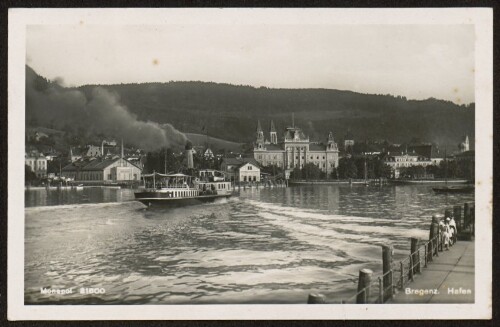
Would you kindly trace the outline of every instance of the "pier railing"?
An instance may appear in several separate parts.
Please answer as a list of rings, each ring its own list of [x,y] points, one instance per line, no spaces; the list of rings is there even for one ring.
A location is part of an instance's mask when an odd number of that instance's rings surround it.
[[[411,242],[410,253],[404,258],[394,263],[392,259],[393,251],[393,246],[382,246],[383,272],[374,278],[373,271],[369,269],[360,269],[359,275],[357,292],[348,298],[335,301],[328,301],[323,294],[309,293],[308,304],[334,303],[351,304],[366,304],[383,303],[391,299],[398,290],[402,291],[409,283],[413,282],[416,274],[420,274],[428,265],[432,263],[434,257],[438,257],[445,247],[443,233],[442,233],[436,216],[433,216],[433,221],[430,228],[430,240],[423,242],[416,238],[411,238]],[[458,229],[454,234],[452,241],[454,243],[461,239],[467,240],[472,238],[474,231],[474,203],[465,203],[463,208],[464,216],[463,221],[461,218],[461,206],[454,206],[452,215],[451,210],[445,210],[444,219],[453,216],[456,221]]]

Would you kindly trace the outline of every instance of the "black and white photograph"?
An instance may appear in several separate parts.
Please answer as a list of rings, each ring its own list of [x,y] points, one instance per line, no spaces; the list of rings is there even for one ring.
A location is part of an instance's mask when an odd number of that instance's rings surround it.
[[[487,319],[491,317],[492,129],[492,10],[486,8],[436,9],[240,9],[11,9],[9,23],[9,319],[335,319]]]

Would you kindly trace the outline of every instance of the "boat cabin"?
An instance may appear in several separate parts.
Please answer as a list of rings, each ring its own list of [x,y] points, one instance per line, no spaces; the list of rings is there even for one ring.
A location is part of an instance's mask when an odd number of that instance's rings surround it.
[[[144,183],[144,187],[147,189],[183,189],[194,188],[194,184],[193,177],[188,175],[180,174],[162,174],[155,172],[151,174],[146,174],[142,175]]]

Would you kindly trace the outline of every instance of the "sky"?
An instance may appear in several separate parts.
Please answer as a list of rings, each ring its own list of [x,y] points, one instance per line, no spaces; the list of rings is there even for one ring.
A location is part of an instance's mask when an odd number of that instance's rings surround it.
[[[185,81],[208,81],[241,85],[264,86],[272,88],[322,88],[348,90],[362,93],[399,95],[412,99],[438,98],[461,104],[474,103],[474,50],[475,38],[473,25],[323,25],[306,24],[284,25],[271,24],[251,25],[229,25],[92,25],[85,24],[65,25],[31,25],[27,28],[26,63],[41,75],[52,80],[58,79],[66,86],[97,84]]]

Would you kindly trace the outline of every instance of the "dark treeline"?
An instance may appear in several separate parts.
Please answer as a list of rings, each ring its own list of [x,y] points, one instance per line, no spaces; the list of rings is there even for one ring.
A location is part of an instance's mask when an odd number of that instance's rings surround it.
[[[414,178],[419,176],[432,175],[436,178],[462,178],[474,181],[475,171],[475,163],[472,161],[460,161],[450,160],[446,162],[444,161],[437,165],[433,165],[425,167],[417,166],[402,168],[400,174],[400,178]]]
[[[311,140],[324,141],[329,131],[333,132],[337,141],[341,141],[349,128],[353,132],[355,140],[388,140],[395,143],[404,143],[415,137],[425,142],[434,142],[440,145],[456,145],[465,134],[469,134],[471,145],[475,142],[474,138],[475,104],[459,105],[439,99],[409,100],[402,96],[365,94],[348,91],[325,89],[274,89],[263,87],[239,86],[206,82],[168,82],[158,83],[99,85],[117,98],[118,104],[122,105],[140,121],[144,122],[151,121],[159,124],[170,123],[177,129],[184,132],[207,134],[213,137],[236,142],[253,142],[257,118],[260,119],[266,134],[269,127],[269,121],[273,118],[280,137],[284,128],[291,124],[291,114],[295,113],[295,125],[302,127]],[[85,135],[86,129],[76,127],[60,128],[66,122],[71,122],[70,111],[60,110],[55,121],[60,129],[70,131],[81,139],[80,134]],[[55,85],[27,67],[27,71],[32,78],[33,89],[40,91],[50,85]],[[76,88],[66,88],[56,85],[57,90],[80,91],[86,98],[91,99],[95,85],[89,85]],[[26,126],[44,126],[33,114],[28,100],[26,111]]]
[[[319,167],[312,163],[307,164],[301,169],[296,167],[289,176],[293,179],[309,180],[332,179],[360,179],[389,178],[393,177],[391,168],[383,162],[383,160],[377,157],[366,158],[360,157],[340,158],[338,167],[328,176]],[[400,178],[414,179],[423,178],[461,178],[474,180],[474,162],[470,161],[460,161],[450,160],[447,162],[442,162],[438,165],[431,165],[426,167],[420,166],[416,166],[404,168],[400,168]]]
[[[363,158],[356,158],[352,157],[350,158],[340,158],[338,167],[334,169],[328,176],[319,167],[312,163],[306,164],[302,169],[298,168],[294,169],[291,175],[291,178],[296,179],[309,179],[313,180],[322,179],[361,179],[365,178],[365,161],[366,163],[366,178],[370,179],[382,177],[387,178],[391,177],[391,170],[389,166],[385,165],[383,161],[377,157]]]
[[[333,131],[336,139],[342,139],[349,127],[357,140],[370,139],[385,139],[398,143],[408,142],[410,136],[441,144],[457,144],[465,134],[474,135],[474,104],[466,105],[457,105],[451,102],[435,99],[429,99],[420,101],[407,99],[399,96],[363,94],[354,92],[324,89],[275,89],[200,82],[171,82],[159,83],[108,85],[101,86],[119,95],[121,102],[140,119],[172,124],[181,131],[196,133],[207,130],[211,136],[237,142],[253,142],[257,118],[260,119],[267,133],[269,122],[272,118],[279,132],[291,123],[291,114],[295,112],[295,124],[301,127],[312,139],[323,140],[329,131]],[[83,86],[79,89],[88,93],[93,86]]]

